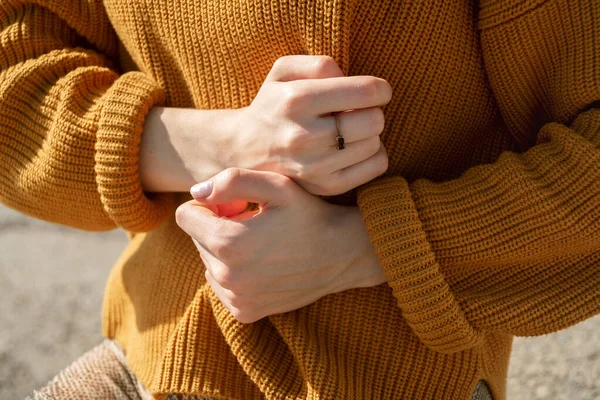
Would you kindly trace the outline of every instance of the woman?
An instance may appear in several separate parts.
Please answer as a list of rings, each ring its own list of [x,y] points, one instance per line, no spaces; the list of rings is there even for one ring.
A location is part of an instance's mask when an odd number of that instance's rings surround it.
[[[221,1],[7,0],[0,3],[2,27],[1,160],[0,199],[7,205],[43,219],[94,231],[119,227],[131,232],[131,242],[108,279],[103,314],[103,329],[119,367],[93,370],[98,376],[126,376],[123,392],[179,393],[230,399],[503,398],[512,335],[539,335],[565,328],[600,312],[600,112],[593,107],[600,98],[600,26],[600,5],[594,1],[530,0],[463,2],[328,1],[300,2]],[[78,392],[75,373],[51,385],[66,396]],[[316,196],[347,193],[327,202]],[[246,205],[259,203],[258,214]],[[119,358],[118,342],[128,361]]]

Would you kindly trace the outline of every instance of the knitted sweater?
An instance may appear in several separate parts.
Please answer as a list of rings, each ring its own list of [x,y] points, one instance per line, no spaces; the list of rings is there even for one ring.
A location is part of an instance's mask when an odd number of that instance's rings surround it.
[[[492,0],[470,1],[314,0],[308,1],[208,0],[1,0],[0,5],[0,201],[11,207],[42,219],[89,230],[121,228],[131,232],[131,242],[113,270],[107,284],[103,314],[104,334],[119,341],[135,374],[158,397],[167,392],[194,393],[232,399],[468,399],[478,379],[486,380],[495,399],[503,399],[512,335],[543,335],[569,326],[600,312],[600,110],[593,109],[600,97],[600,3],[593,0]],[[389,155],[388,174],[359,188],[346,198],[358,205],[389,283],[330,295],[306,307],[249,324],[239,324],[221,304],[204,279],[203,266],[191,239],[176,226],[173,209],[188,195],[143,193],[138,176],[138,152],[145,114],[154,105],[211,109],[244,107],[251,102],[276,58],[290,54],[324,54],[332,56],[348,75],[368,74],[384,78],[394,87],[393,101],[385,107],[386,125],[382,138]]]

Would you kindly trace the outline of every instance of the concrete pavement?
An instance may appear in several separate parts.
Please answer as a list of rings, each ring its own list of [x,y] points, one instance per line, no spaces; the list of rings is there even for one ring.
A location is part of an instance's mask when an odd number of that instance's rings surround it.
[[[100,328],[100,311],[104,284],[111,266],[127,242],[124,233],[117,231],[105,233],[87,233],[34,220],[0,206],[0,399],[20,399],[35,388],[42,386],[49,379],[81,354],[101,341]],[[555,399],[584,400],[600,400],[600,316],[561,332],[544,337],[516,339],[510,369],[508,400]]]

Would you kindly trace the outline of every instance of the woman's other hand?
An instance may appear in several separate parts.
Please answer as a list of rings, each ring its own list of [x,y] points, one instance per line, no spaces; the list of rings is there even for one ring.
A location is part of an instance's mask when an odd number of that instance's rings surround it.
[[[192,192],[196,200],[185,203],[177,209],[177,224],[193,238],[206,267],[206,278],[217,296],[239,322],[250,323],[269,315],[291,311],[312,303],[325,295],[353,288],[375,286],[386,281],[357,208],[332,205],[306,192],[289,178],[275,173],[231,168],[220,173],[210,180],[195,186]],[[248,201],[260,204],[259,211],[244,211]]]
[[[324,56],[286,56],[277,60],[251,105],[241,110],[234,125],[237,132],[234,136],[232,148],[238,151],[233,157],[237,167],[275,172],[288,176],[311,193],[318,195],[335,195],[348,191],[377,177],[385,172],[388,164],[387,155],[379,137],[384,128],[384,115],[380,107],[388,103],[392,95],[392,88],[385,80],[370,76],[358,76],[346,77],[332,58]],[[339,115],[340,132],[345,140],[345,149],[338,151],[336,142],[337,130],[335,112],[345,111]]]

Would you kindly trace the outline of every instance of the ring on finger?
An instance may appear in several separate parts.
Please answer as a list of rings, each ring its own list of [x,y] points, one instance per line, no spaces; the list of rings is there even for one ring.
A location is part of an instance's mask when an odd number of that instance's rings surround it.
[[[345,141],[343,135],[341,134],[340,121],[339,116],[340,112],[338,112],[334,113],[334,117],[335,115],[337,134],[336,137],[336,146],[338,150],[342,150],[345,149]]]

